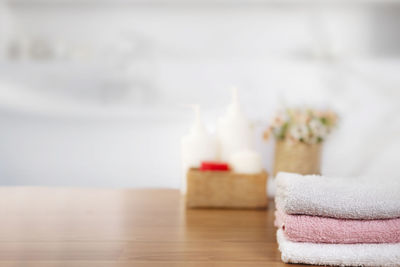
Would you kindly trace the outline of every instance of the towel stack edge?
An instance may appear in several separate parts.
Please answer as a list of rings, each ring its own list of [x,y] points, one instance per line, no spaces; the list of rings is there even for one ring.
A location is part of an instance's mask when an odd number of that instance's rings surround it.
[[[341,266],[400,266],[400,244],[331,244],[309,243],[294,242],[287,239],[281,230],[277,230],[277,237],[282,261],[286,263],[298,263],[318,265]]]

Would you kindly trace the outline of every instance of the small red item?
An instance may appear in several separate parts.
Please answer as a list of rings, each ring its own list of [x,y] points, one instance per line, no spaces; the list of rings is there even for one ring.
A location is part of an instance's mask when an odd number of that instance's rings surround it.
[[[221,162],[220,162],[205,161],[201,163],[200,171],[229,171],[229,166],[227,163]]]

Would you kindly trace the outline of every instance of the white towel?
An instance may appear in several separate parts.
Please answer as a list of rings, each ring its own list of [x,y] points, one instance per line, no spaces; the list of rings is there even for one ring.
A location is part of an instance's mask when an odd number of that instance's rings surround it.
[[[331,244],[309,243],[305,243],[289,241],[281,230],[277,230],[277,238],[282,260],[286,263],[299,263],[319,265],[346,266],[400,266],[400,243],[392,244],[387,244],[383,243],[379,244]]]
[[[288,214],[302,214],[329,217],[356,219],[379,219],[400,217],[400,176],[397,180],[381,179],[359,178],[349,179],[333,177],[327,177],[316,175],[307,175],[305,176],[297,174],[280,172],[277,176],[276,183],[276,195],[275,199],[277,207]]]

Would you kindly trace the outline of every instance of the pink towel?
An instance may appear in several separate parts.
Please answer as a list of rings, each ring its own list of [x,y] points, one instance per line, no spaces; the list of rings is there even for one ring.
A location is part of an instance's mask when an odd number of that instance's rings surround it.
[[[400,243],[400,218],[391,219],[371,220],[338,219],[334,218],[312,216],[306,215],[290,215],[278,210],[275,213],[275,226],[281,229],[289,240],[299,242],[322,243],[340,243],[344,244],[365,243]]]

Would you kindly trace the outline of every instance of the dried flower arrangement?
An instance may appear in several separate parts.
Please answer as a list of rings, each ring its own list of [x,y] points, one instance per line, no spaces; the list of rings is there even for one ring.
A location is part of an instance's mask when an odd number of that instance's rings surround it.
[[[337,116],[332,110],[318,110],[306,108],[290,108],[279,111],[275,116],[271,125],[264,133],[264,138],[268,139],[271,134],[278,140],[285,140],[295,142],[299,142],[307,144],[315,144],[323,142],[336,124],[337,122]]]

